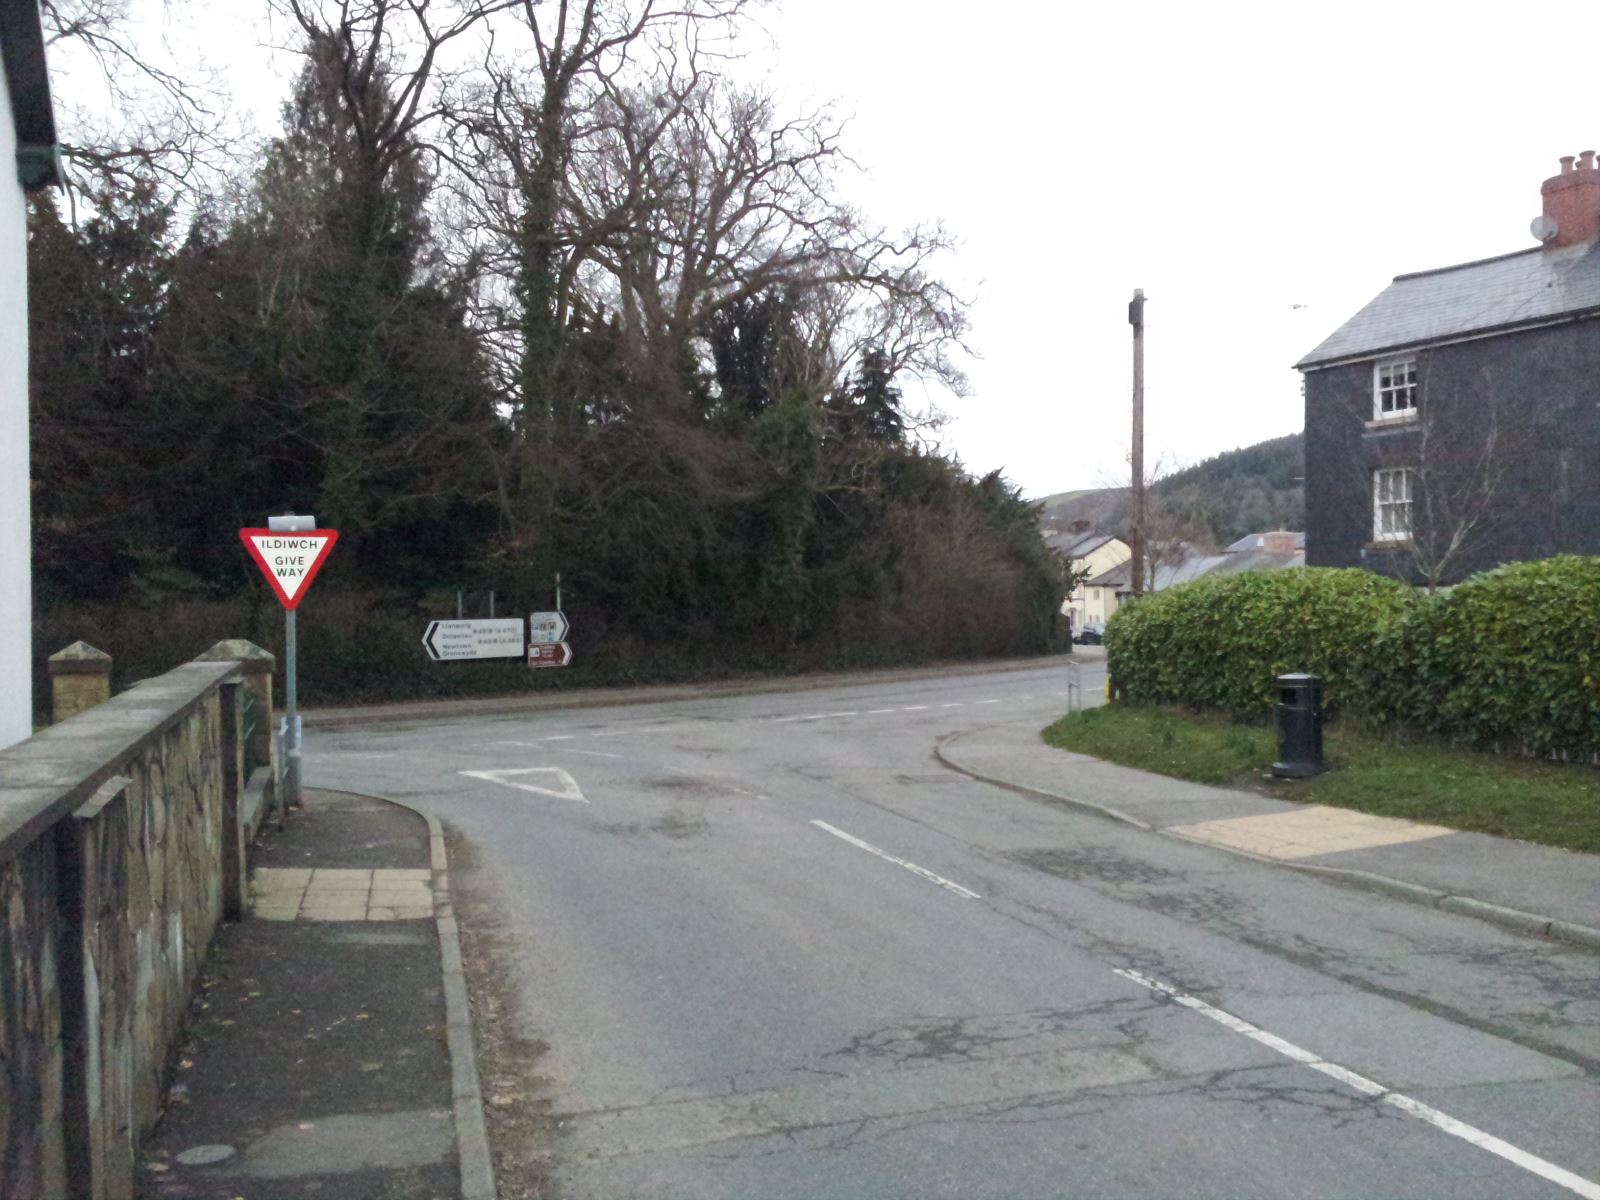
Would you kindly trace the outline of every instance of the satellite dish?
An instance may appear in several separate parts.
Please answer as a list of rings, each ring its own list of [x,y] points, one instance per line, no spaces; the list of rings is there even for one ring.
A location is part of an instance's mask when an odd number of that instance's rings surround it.
[[[1530,232],[1539,242],[1547,242],[1554,238],[1558,231],[1557,222],[1551,217],[1547,215],[1540,215],[1533,220],[1530,225]]]

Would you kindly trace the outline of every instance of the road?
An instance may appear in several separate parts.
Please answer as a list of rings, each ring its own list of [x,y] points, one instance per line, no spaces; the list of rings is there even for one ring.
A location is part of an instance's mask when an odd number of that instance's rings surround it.
[[[931,752],[941,736],[999,722],[1041,727],[1064,709],[1067,673],[1055,667],[712,700],[309,732],[306,775],[312,784],[394,796],[440,816],[470,847],[471,871],[452,880],[499,923],[521,1036],[547,1044],[528,1096],[548,1114],[549,1195],[565,1198],[1072,1197],[1600,1197],[1600,1088],[1600,956],[1042,803],[942,769]],[[1084,666],[1085,690],[1094,695],[1104,677]]]

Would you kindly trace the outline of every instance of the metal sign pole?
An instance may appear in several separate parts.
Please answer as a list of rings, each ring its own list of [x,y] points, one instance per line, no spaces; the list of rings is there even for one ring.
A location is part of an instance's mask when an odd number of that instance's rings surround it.
[[[297,646],[296,611],[288,608],[286,614],[286,691],[287,745],[284,795],[281,801],[285,810],[290,805],[300,807],[302,803],[301,784],[301,721],[297,709]],[[279,814],[286,817],[286,811]]]

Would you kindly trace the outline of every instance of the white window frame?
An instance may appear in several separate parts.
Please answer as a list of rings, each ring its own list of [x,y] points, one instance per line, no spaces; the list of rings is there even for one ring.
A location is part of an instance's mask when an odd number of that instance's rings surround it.
[[[1416,419],[1421,385],[1418,378],[1418,359],[1414,356],[1375,361],[1373,367],[1372,393],[1374,421],[1384,422]],[[1385,409],[1386,401],[1391,406]]]
[[[1414,512],[1416,470],[1408,467],[1378,469],[1373,471],[1373,541],[1383,543],[1402,543],[1412,540]]]

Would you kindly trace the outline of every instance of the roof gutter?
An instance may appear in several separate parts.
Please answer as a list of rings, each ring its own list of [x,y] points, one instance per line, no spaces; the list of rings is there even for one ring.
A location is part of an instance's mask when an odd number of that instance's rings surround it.
[[[27,192],[62,182],[61,169],[46,64],[43,34],[36,0],[0,0],[0,64],[3,68],[17,140],[16,169],[19,182]]]
[[[1464,334],[1448,337],[1400,343],[1333,358],[1315,361],[1303,360],[1294,364],[1294,368],[1306,373],[1369,361],[1402,352],[1454,345],[1502,335],[1508,333],[1557,326],[1600,317],[1600,305],[1586,308],[1552,317],[1529,321],[1509,322]]]

